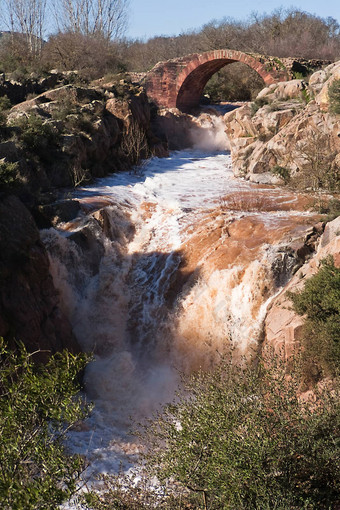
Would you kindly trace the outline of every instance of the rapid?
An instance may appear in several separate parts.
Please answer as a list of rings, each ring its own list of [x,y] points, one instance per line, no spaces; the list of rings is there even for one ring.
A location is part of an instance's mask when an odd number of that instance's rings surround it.
[[[262,339],[262,324],[269,303],[289,277],[298,262],[292,247],[302,239],[317,220],[306,208],[308,198],[277,187],[256,185],[234,177],[226,139],[217,118],[193,149],[174,152],[167,158],[152,158],[134,172],[114,174],[76,191],[73,196],[81,202],[83,212],[76,220],[42,232],[43,241],[48,250],[54,283],[60,294],[62,304],[82,349],[95,355],[85,372],[86,398],[95,404],[91,416],[70,433],[68,443],[72,451],[85,455],[90,463],[86,475],[90,478],[99,473],[116,473],[120,469],[126,471],[134,464],[139,447],[129,432],[131,424],[153,413],[160,404],[172,399],[179,380],[178,373],[210,368],[222,353],[232,350],[234,356],[248,356],[255,352]]]

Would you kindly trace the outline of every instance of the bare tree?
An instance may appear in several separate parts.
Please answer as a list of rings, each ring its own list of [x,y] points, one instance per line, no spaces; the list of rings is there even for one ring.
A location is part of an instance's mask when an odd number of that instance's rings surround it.
[[[337,152],[333,146],[330,136],[316,129],[306,132],[304,139],[297,143],[296,147],[298,151],[301,164],[300,172],[295,177],[295,183],[304,188],[310,188],[315,191],[323,188],[333,190],[338,190],[340,185],[340,172],[335,160]]]
[[[121,148],[124,154],[128,159],[131,164],[135,167],[135,171],[138,166],[140,166],[142,158],[146,158],[150,154],[148,144],[146,133],[144,128],[135,121],[131,120],[125,126],[121,144]]]
[[[36,57],[40,55],[42,47],[45,27],[46,0],[2,0],[0,19],[8,29],[12,35],[13,38],[16,33],[22,35],[25,40],[30,56]]]
[[[57,22],[59,29],[68,32],[81,34],[87,36],[99,36],[109,41],[119,39],[124,34],[127,23],[127,18],[128,0],[60,0],[60,3],[55,4],[55,10]]]

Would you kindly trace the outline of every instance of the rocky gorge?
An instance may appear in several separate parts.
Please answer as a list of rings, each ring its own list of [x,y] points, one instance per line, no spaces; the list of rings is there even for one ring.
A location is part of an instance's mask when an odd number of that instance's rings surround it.
[[[168,146],[179,149],[194,143],[198,135],[214,126],[208,112],[199,124],[193,117],[174,111],[157,112],[149,103],[142,87],[124,81],[113,83],[100,80],[91,87],[78,86],[68,83],[55,83],[56,88],[43,91],[35,97],[16,104],[8,111],[1,127],[0,157],[2,165],[15,164],[15,183],[8,186],[3,182],[0,225],[1,269],[0,335],[10,339],[21,339],[30,350],[45,349],[55,352],[66,346],[74,350],[80,349],[61,297],[52,280],[46,248],[41,241],[38,229],[62,225],[67,230],[76,216],[81,218],[90,211],[90,216],[72,236],[72,240],[88,262],[88,269],[92,275],[97,274],[105,251],[103,235],[118,243],[123,242],[122,233],[114,227],[115,220],[106,212],[105,205],[111,207],[111,202],[86,203],[76,198],[65,197],[65,190],[115,171],[127,170],[149,156],[163,157],[168,155]],[[234,175],[261,185],[301,182],[308,178],[304,187],[315,190],[320,180],[327,181],[327,168],[339,175],[340,117],[329,112],[328,88],[339,76],[340,63],[335,63],[311,76],[308,84],[303,80],[278,83],[262,90],[254,102],[235,109],[222,117],[229,140]],[[329,224],[323,234],[322,217],[316,216],[311,230],[285,244],[282,267],[276,270],[274,277],[282,286],[305,260],[315,268],[320,257],[318,246],[332,254],[338,266],[338,229]],[[292,312],[280,313],[286,306],[284,289],[270,306],[264,325],[264,340],[275,347],[285,345],[286,356],[297,339],[299,321]],[[193,251],[188,245],[186,260],[168,292],[169,296],[184,290],[197,265]],[[116,221],[125,223],[124,243],[134,236],[135,228],[128,216],[117,211]],[[228,236],[233,237],[239,228],[243,229],[245,238],[252,235],[255,223],[248,227],[239,221],[228,228]],[[243,206],[254,211],[274,207],[251,197],[252,205],[241,199],[237,209]],[[236,198],[227,197],[223,203],[235,209]],[[245,254],[248,248],[240,245],[234,252]],[[224,232],[224,223],[219,227],[217,218],[214,231]],[[207,244],[211,249],[216,241],[208,236]],[[299,270],[307,278],[310,273],[304,266]],[[220,249],[215,245],[216,261]],[[288,285],[295,286],[297,276]],[[233,256],[229,254],[228,264],[232,263]],[[320,163],[317,154],[322,155]]]
[[[263,361],[284,360],[283,386],[289,379],[294,353],[308,353],[305,332],[306,316],[299,315],[291,300],[322,272],[327,259],[333,273],[340,267],[340,223],[336,208],[339,179],[339,114],[332,109],[330,90],[338,80],[339,62],[305,80],[284,81],[264,89],[252,103],[224,106],[209,106],[196,115],[185,114],[176,109],[160,109],[150,102],[142,86],[127,80],[98,80],[90,85],[69,83],[69,77],[59,78],[52,89],[39,91],[24,100],[0,97],[0,335],[14,351],[20,341],[44,364],[63,349],[92,356],[81,376],[82,390],[94,405],[87,417],[74,423],[65,436],[68,456],[75,453],[87,466],[83,478],[95,505],[102,496],[101,474],[126,474],[130,482],[119,496],[124,501],[137,488],[131,484],[139,457],[146,444],[130,435],[131,424],[147,419],[173,398],[182,383],[179,374],[213,376],[224,358],[233,367],[249,366],[250,372]],[[292,396],[278,387],[278,422],[283,424],[283,439],[279,445],[269,425],[275,453],[286,462],[286,425],[282,418],[282,395],[288,403],[312,400],[315,382],[324,392],[329,381],[318,373],[307,375]],[[251,429],[256,444],[257,428],[251,421],[246,435],[247,412],[235,432],[247,440]],[[270,423],[250,388],[247,400],[257,416],[264,416],[264,429]],[[78,508],[74,490],[63,499],[68,510]],[[146,484],[156,498],[155,508],[159,508],[159,496],[148,472]],[[308,484],[316,472],[312,464]],[[298,457],[292,448],[292,465]],[[181,431],[181,422],[176,422],[176,433]],[[223,452],[220,465],[227,468]],[[278,479],[276,465],[272,480]],[[332,434],[323,434],[330,441]]]

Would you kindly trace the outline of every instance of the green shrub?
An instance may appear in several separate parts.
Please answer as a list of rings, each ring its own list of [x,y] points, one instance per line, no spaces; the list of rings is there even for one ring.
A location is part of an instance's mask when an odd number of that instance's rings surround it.
[[[329,101],[329,111],[334,114],[340,114],[340,79],[335,79],[329,87],[328,91]]]
[[[274,173],[272,174],[277,175],[283,179],[285,184],[287,184],[290,180],[290,172],[288,168],[277,165],[276,165],[271,169],[271,173]]]
[[[334,266],[333,258],[328,258],[322,261],[321,267],[317,273],[306,281],[305,285],[302,291],[297,293],[290,293],[290,299],[292,300],[294,309],[298,314],[306,316],[303,334],[303,340],[305,363],[305,374],[310,376],[310,379],[317,379],[322,375],[334,375],[339,373],[340,365],[340,269]]]
[[[0,191],[13,186],[18,185],[18,176],[19,166],[17,162],[13,163],[5,161],[5,159],[0,159]]]
[[[258,98],[253,101],[250,105],[251,109],[251,116],[254,116],[260,108],[261,108],[269,103],[268,99],[264,97],[262,98]]]
[[[301,92],[301,97],[304,103],[307,104],[311,101],[311,96],[309,90],[307,88],[303,88]]]
[[[227,65],[213,75],[207,83],[203,93],[208,95],[212,102],[229,101],[249,101],[256,96],[264,86],[262,79],[255,71],[243,63],[235,62],[235,63]]]
[[[7,96],[5,95],[0,97],[0,112],[2,112],[11,108],[11,102]]]
[[[9,99],[6,95],[0,97],[0,141],[3,137],[3,132],[6,127],[7,119],[7,115],[6,111],[11,108],[11,103]]]
[[[31,114],[27,117],[22,117],[16,121],[16,125],[19,127],[21,132],[19,138],[23,148],[25,150],[32,154],[36,155],[45,162],[50,162],[53,158],[53,150],[58,148],[60,140],[60,133],[55,127],[48,123],[43,121],[43,120],[39,115]]]
[[[94,122],[90,115],[86,113],[77,113],[79,114],[69,115],[65,120],[65,127],[68,129],[77,133],[84,132],[92,135],[95,131]]]
[[[63,121],[67,118],[68,115],[73,114],[77,112],[77,107],[74,99],[68,95],[64,94],[66,95],[63,97],[59,98],[57,107],[56,109],[52,111],[52,115],[53,119]]]
[[[74,356],[66,352],[53,356],[45,365],[36,365],[22,345],[17,353],[8,351],[1,340],[0,350],[0,507],[4,510],[54,510],[75,493],[77,484],[85,462],[78,456],[71,456],[66,453],[63,441],[67,429],[78,420],[84,418],[87,411],[81,399],[75,396],[79,389],[78,378],[87,361],[84,355]]]
[[[147,450],[143,457],[144,475],[149,481],[149,489],[142,476],[140,483],[131,487],[125,486],[123,494],[118,492],[119,485],[113,485],[107,493],[99,496],[94,509],[128,508],[139,509],[156,508],[160,509],[261,510],[313,509],[317,510],[335,508],[340,498],[339,476],[340,416],[339,388],[317,394],[319,406],[312,402],[301,402],[298,397],[299,375],[293,368],[287,380],[285,367],[273,358],[270,369],[260,363],[257,368],[235,366],[224,360],[210,373],[200,372],[188,379],[174,403],[166,405],[154,419],[146,422],[141,431],[142,444],[147,444]],[[153,475],[160,482],[150,502],[150,487]],[[135,505],[119,505],[120,501],[127,503],[131,495],[135,495]]]
[[[293,71],[293,77],[294,79],[298,79],[300,80],[304,79],[305,75],[301,72],[295,71]]]

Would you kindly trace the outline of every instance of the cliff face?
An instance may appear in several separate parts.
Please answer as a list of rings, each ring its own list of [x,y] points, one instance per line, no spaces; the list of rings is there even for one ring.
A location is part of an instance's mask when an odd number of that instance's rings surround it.
[[[294,80],[271,85],[261,91],[255,101],[225,115],[226,131],[230,141],[234,173],[256,183],[280,184],[289,183],[294,186],[316,190],[322,187],[338,191],[340,180],[340,115],[332,113],[330,107],[329,88],[334,81],[340,79],[340,61],[311,75],[308,84],[302,80]],[[293,311],[288,292],[295,292],[302,289],[307,279],[318,271],[322,259],[332,254],[336,266],[340,268],[340,217],[326,225],[325,230],[319,241],[315,255],[300,268],[271,304],[264,323],[264,350],[268,346],[287,359],[300,347],[303,318]]]
[[[18,198],[14,196],[2,197],[0,204],[0,336],[6,337],[10,341],[15,339],[24,342],[28,350],[32,352],[41,349],[54,353],[66,347],[73,352],[79,351],[79,347],[73,334],[69,323],[59,307],[58,297],[49,270],[48,256],[39,236],[39,232],[30,213]],[[41,358],[46,357],[48,353],[42,353]]]
[[[340,117],[328,112],[329,106],[328,89],[332,82],[340,77],[340,61],[311,76],[309,85],[302,80],[296,80],[274,84],[262,90],[255,101],[225,115],[226,131],[230,140],[234,171],[237,176],[242,176],[254,182],[275,184],[282,183],[289,178],[304,180],[305,187],[318,188],[320,179],[328,179],[324,175],[329,168],[337,174],[340,170]]]

